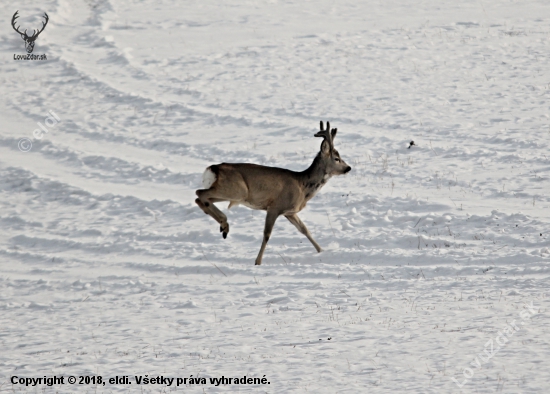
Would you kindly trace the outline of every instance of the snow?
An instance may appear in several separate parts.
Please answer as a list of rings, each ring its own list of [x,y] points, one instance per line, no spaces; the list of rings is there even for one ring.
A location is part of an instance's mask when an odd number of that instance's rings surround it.
[[[33,4],[10,1],[0,3],[4,21],[0,41],[4,60],[0,64],[0,392],[204,392],[335,393],[547,392],[550,385],[549,307],[550,239],[549,3],[542,1],[404,1],[368,2],[336,1],[177,2],[173,0],[48,0]],[[299,170],[307,168],[319,150],[320,139],[313,137],[323,119],[339,130],[335,146],[353,171],[331,179],[299,215],[323,250],[320,254],[286,219],[277,220],[261,266],[254,266],[266,213],[220,203],[232,229],[224,241],[217,223],[194,204],[205,167],[222,162],[246,162]],[[34,54],[47,54],[48,61],[13,60],[12,54],[24,54],[24,43],[7,21],[19,9],[21,26],[37,26],[44,11],[51,21],[36,42]],[[132,384],[28,386],[11,383],[12,377],[29,378],[60,376],[128,376]],[[134,376],[181,378],[266,377],[270,384],[227,384],[137,385]],[[23,137],[33,142],[28,153],[17,148]],[[38,121],[48,130],[40,140],[34,137]],[[51,110],[60,120],[46,122]]]

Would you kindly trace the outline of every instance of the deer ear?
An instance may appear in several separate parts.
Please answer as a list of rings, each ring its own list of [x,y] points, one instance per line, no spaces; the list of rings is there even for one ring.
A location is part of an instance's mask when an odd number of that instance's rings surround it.
[[[326,141],[328,140],[324,139],[321,145],[321,149],[320,147],[321,153],[328,155],[329,153],[330,155],[330,144]]]
[[[333,128],[335,129],[332,129],[331,134],[332,139],[334,142],[334,139],[337,133],[337,128]]]
[[[323,121],[320,121],[320,131],[324,131]]]

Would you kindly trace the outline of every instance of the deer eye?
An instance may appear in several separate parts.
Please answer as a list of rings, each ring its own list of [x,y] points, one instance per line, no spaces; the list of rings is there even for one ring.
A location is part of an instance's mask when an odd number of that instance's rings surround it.
[[[334,160],[337,162],[340,162],[340,158],[336,157]]]

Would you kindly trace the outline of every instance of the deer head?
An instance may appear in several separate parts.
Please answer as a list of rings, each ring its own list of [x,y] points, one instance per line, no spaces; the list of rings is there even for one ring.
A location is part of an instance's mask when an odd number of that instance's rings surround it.
[[[334,139],[337,133],[337,129],[335,128],[331,130],[329,121],[327,122],[327,126],[325,130],[322,121],[320,123],[320,131],[315,134],[315,137],[320,137],[324,138],[320,150],[320,157],[323,163],[326,174],[329,178],[334,175],[339,175],[344,174],[350,171],[351,167],[346,164],[341,158],[338,151],[334,147]]]
[[[19,33],[25,42],[25,47],[28,54],[32,53],[34,48],[35,41],[38,37],[41,32],[43,31],[49,20],[47,13],[44,13],[45,22],[42,22],[43,24],[42,28],[38,30],[33,30],[33,34],[30,36],[27,35],[27,29],[22,33],[16,25],[16,19],[19,18],[18,11],[17,12],[13,15],[11,23],[14,30]]]

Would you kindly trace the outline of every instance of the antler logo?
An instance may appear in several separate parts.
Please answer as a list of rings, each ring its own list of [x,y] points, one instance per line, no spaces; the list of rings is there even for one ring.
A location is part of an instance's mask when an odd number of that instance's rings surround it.
[[[49,20],[47,13],[44,13],[45,22],[42,22],[43,24],[42,28],[38,30],[33,29],[33,33],[31,36],[27,35],[27,29],[22,33],[16,25],[16,19],[19,18],[18,11],[13,15],[11,23],[14,30],[19,33],[25,42],[25,47],[28,54],[32,53],[34,48],[35,42],[41,32],[43,31]]]

